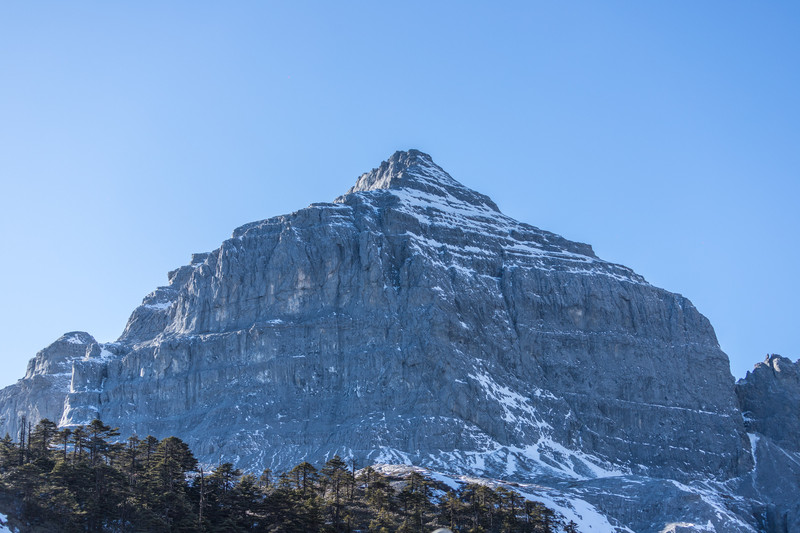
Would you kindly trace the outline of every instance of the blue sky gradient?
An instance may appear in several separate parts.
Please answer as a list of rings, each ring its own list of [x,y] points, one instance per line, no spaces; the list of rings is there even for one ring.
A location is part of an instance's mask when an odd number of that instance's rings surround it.
[[[800,4],[793,2],[507,2],[502,5],[476,2],[184,2],[163,3],[7,2],[0,5],[0,230],[3,243],[0,283],[5,302],[0,311],[0,386],[22,377],[27,360],[66,331],[85,330],[104,342],[120,335],[129,314],[147,293],[166,282],[166,272],[188,262],[191,253],[213,250],[240,224],[297,210],[315,201],[330,201],[397,149],[423,149],[460,182],[492,197],[507,215],[593,246],[599,257],[630,266],[653,284],[686,295],[712,322],[737,378],[769,352],[800,358],[798,261],[800,257]]]

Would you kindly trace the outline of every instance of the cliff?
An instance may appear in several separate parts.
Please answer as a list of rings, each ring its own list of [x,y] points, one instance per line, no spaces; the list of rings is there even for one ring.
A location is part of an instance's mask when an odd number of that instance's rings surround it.
[[[280,469],[306,459],[348,455],[362,464],[378,462],[407,463],[452,473],[496,477],[523,482],[585,483],[586,498],[612,511],[624,524],[666,523],[669,504],[645,518],[608,494],[608,487],[630,496],[630,479],[655,484],[677,502],[700,489],[689,487],[696,482],[724,484],[751,475],[755,458],[739,404],[741,397],[710,324],[686,298],[651,285],[628,268],[599,259],[590,247],[504,216],[491,199],[460,184],[422,152],[397,152],[379,167],[359,177],[354,187],[336,200],[240,227],[215,251],[194,255],[190,264],[169,273],[169,285],[154,290],[134,312],[116,343],[99,344],[86,333],[69,333],[35,356],[24,379],[0,392],[1,429],[16,434],[20,415],[51,418],[63,425],[82,424],[97,416],[129,433],[182,436],[204,462],[233,461],[242,467]],[[731,516],[748,515],[733,532],[757,526],[752,509],[764,503],[752,494]],[[747,423],[765,435],[774,424],[766,410],[746,406],[760,422]],[[721,514],[706,502],[697,516]],[[715,485],[716,497],[728,489]]]

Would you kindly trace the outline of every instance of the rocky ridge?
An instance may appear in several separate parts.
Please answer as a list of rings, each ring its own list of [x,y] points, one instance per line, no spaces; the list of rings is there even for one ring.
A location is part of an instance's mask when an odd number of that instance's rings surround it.
[[[25,378],[0,392],[1,428],[16,435],[20,416],[58,420],[62,425],[82,424],[97,416],[129,433],[182,436],[205,462],[228,460],[253,469],[281,467],[338,453],[361,462],[406,463],[459,475],[485,476],[545,485],[580,508],[580,501],[607,514],[619,530],[659,531],[672,525],[722,531],[757,531],[798,519],[788,502],[800,493],[791,485],[782,496],[766,488],[799,455],[790,444],[794,429],[777,429],[764,394],[795,399],[800,389],[792,379],[770,380],[759,367],[736,387],[710,324],[686,298],[652,286],[628,268],[598,259],[590,247],[506,217],[488,197],[464,187],[420,151],[397,152],[379,167],[359,177],[355,186],[337,200],[240,227],[214,252],[193,255],[190,264],[169,273],[169,284],[152,292],[132,314],[118,342],[101,344],[85,333],[68,333],[33,358]],[[763,477],[755,466],[777,462]]]

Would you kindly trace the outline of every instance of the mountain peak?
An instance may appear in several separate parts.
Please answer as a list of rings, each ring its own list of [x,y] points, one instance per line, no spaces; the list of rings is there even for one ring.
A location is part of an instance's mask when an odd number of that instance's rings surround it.
[[[415,149],[410,149],[406,151],[397,151],[379,166],[360,176],[353,187],[347,191],[346,195],[354,193],[388,189],[413,189],[444,198],[450,197],[473,205],[486,207],[494,211],[500,212],[495,203],[488,197],[470,189],[453,178],[445,171],[435,163],[430,155]]]
[[[415,149],[411,149],[407,151],[397,151],[378,167],[361,175],[348,193],[371,191],[371,190],[408,187],[415,188],[422,182],[446,185],[460,185],[440,167],[434,163],[431,156]]]

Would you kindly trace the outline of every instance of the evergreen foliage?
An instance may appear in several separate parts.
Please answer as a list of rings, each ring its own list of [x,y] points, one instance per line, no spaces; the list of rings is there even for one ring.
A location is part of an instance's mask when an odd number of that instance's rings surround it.
[[[541,503],[526,500],[512,490],[469,483],[456,492],[413,471],[404,477],[387,477],[369,466],[357,472],[356,466],[335,455],[319,469],[306,461],[276,477],[267,469],[258,477],[244,473],[230,463],[222,463],[209,472],[199,465],[188,446],[177,437],[116,440],[120,432],[96,419],[88,425],[62,429],[46,418],[33,427],[23,423],[17,443],[8,434],[0,442],[0,502],[22,531],[61,532],[305,532],[338,533],[361,531],[367,533],[428,532],[443,526],[460,533],[543,533],[576,531],[575,523],[568,523]]]

